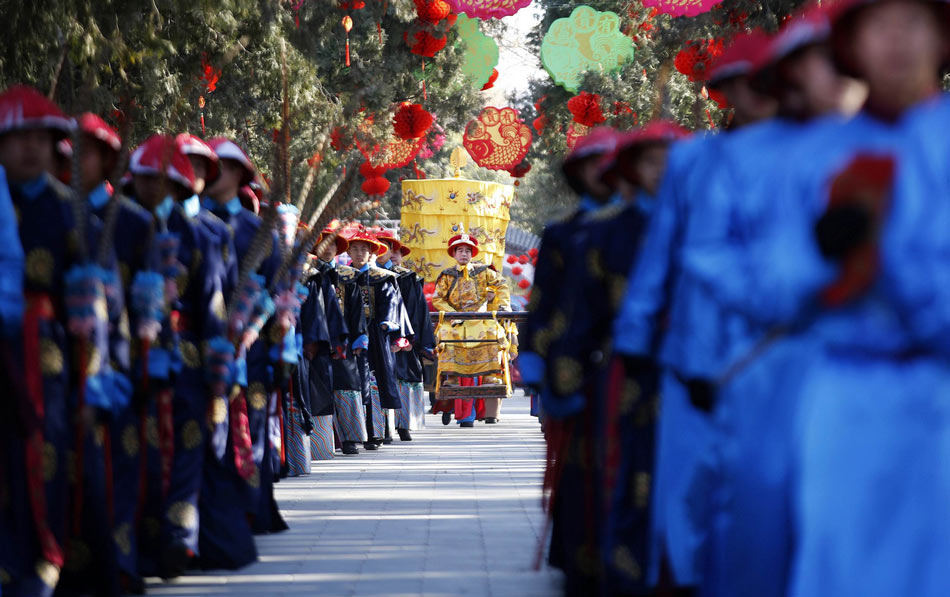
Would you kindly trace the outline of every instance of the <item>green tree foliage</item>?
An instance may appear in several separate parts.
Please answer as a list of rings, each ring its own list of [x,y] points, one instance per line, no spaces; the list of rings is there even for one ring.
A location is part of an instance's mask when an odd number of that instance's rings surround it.
[[[704,93],[702,83],[691,81],[675,69],[674,59],[690,40],[729,39],[739,31],[754,27],[775,30],[783,19],[802,4],[802,0],[772,0],[764,3],[745,0],[727,0],[709,12],[699,16],[674,18],[645,9],[640,2],[620,0],[536,0],[542,11],[541,19],[528,41],[537,52],[544,34],[554,20],[568,16],[577,6],[587,5],[601,11],[610,10],[621,16],[621,29],[630,39],[636,50],[634,60],[615,73],[587,72],[580,89],[601,96],[606,125],[625,130],[658,117],[673,119],[692,130],[724,126],[730,115]],[[567,150],[567,132],[573,118],[566,104],[574,94],[566,91],[546,76],[533,84],[529,95],[518,100],[520,112],[529,121],[543,114],[549,122],[534,143],[528,158],[534,165],[522,192],[520,214],[531,219],[526,225],[536,230],[547,220],[569,209],[573,202],[569,192],[561,184],[558,175],[560,160]],[[534,106],[538,101],[541,108],[540,113]]]
[[[68,112],[95,111],[117,126],[125,116],[132,145],[156,131],[200,133],[202,115],[207,136],[228,135],[243,145],[263,171],[273,174],[276,132],[281,126],[283,62],[287,72],[293,190],[298,193],[307,172],[306,161],[320,149],[322,162],[314,189],[324,188],[338,175],[341,164],[358,160],[356,151],[335,152],[325,138],[338,125],[348,135],[369,115],[375,115],[371,134],[382,141],[390,133],[393,111],[403,100],[422,103],[446,130],[460,130],[482,105],[478,90],[458,74],[463,50],[451,30],[447,47],[429,60],[411,53],[403,37],[415,15],[411,1],[367,0],[365,9],[344,11],[335,0],[50,0],[41,2],[0,0],[0,86],[27,82],[52,95]],[[351,68],[344,65],[346,35],[341,21],[347,12],[354,21],[350,34]],[[390,216],[398,213],[396,184],[383,205]],[[393,182],[412,173],[409,168],[388,175]]]

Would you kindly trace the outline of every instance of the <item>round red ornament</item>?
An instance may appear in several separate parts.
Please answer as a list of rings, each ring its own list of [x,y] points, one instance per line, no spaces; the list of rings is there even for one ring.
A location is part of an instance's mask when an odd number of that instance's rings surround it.
[[[605,121],[606,119],[602,111],[600,104],[601,99],[599,95],[586,92],[580,92],[582,93],[572,98],[568,102],[568,109],[572,113],[574,121],[585,126],[592,127]]]
[[[529,256],[533,258],[537,256],[539,252],[537,248],[531,248],[528,253]]]
[[[523,291],[530,287],[531,283],[526,279],[522,278],[518,283],[519,289],[520,287]]]
[[[451,11],[450,6],[443,0],[414,0],[417,16],[422,20],[434,24],[447,18]]]
[[[518,262],[517,256],[513,255],[508,255],[506,259],[506,261],[510,264],[514,264]]]
[[[523,272],[523,268],[520,266],[515,266],[511,268],[512,274],[516,276],[520,276]]]
[[[390,182],[384,177],[379,176],[366,179],[361,186],[362,190],[368,195],[373,196],[383,195],[390,187]]]
[[[528,255],[523,254],[518,257],[518,262],[522,264],[527,264],[529,260],[529,259]]]
[[[434,122],[434,117],[419,104],[403,104],[398,110],[394,117],[393,124],[394,130],[399,137],[405,140],[417,139],[423,136],[427,132]]]

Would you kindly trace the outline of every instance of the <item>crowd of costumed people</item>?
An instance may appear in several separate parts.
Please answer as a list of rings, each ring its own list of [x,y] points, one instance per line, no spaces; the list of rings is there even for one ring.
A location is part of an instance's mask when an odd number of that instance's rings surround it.
[[[138,594],[145,590],[144,577],[175,578],[192,569],[238,569],[258,559],[254,535],[287,530],[274,497],[274,484],[282,477],[309,474],[313,462],[411,441],[431,408],[424,389],[426,366],[437,358],[431,310],[469,310],[471,300],[507,310],[509,299],[505,278],[477,260],[478,240],[464,232],[449,239],[447,251],[458,263],[442,272],[460,283],[426,295],[423,279],[401,262],[411,252],[392,230],[314,215],[308,220],[327,223],[310,229],[293,204],[270,203],[249,155],[233,139],[154,134],[131,152],[126,174],[112,181],[123,147],[119,134],[100,117],[88,112],[72,118],[32,87],[14,86],[0,94],[0,223],[5,241],[0,248],[1,385],[8,390],[0,423],[0,579],[4,595]],[[499,402],[460,399],[437,408],[447,425],[454,415],[462,427],[498,423]],[[355,214],[373,202],[348,201],[349,178],[332,197]]]
[[[950,439],[950,370],[947,366],[950,313],[947,224],[950,216],[950,98],[940,89],[950,63],[950,3],[933,0],[846,0],[810,6],[771,35],[756,30],[734,38],[707,71],[705,86],[727,98],[732,118],[724,130],[690,133],[669,122],[653,122],[631,132],[597,128],[578,141],[563,163],[563,174],[580,199],[574,214],[545,227],[527,321],[521,328],[519,365],[523,379],[540,393],[548,451],[544,496],[551,529],[547,561],[565,572],[567,595],[849,596],[946,595],[950,589]]]

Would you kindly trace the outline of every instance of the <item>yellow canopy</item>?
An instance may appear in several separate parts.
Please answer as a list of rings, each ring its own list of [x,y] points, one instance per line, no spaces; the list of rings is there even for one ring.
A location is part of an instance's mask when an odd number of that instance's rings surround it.
[[[456,262],[447,254],[448,240],[463,231],[478,239],[479,253],[475,260],[494,265],[498,272],[502,272],[505,249],[505,237],[509,221],[509,212],[514,195],[514,186],[497,183],[452,178],[448,179],[408,180],[402,181],[402,202],[399,234],[401,242],[412,250],[405,263],[430,282],[434,282],[441,271]]]

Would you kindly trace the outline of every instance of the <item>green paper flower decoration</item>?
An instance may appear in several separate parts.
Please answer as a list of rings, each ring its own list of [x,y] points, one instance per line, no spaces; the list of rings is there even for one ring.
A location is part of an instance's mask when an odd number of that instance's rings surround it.
[[[460,38],[466,46],[466,50],[461,67],[462,74],[473,78],[476,88],[481,88],[486,84],[499,60],[499,49],[495,41],[490,37],[482,33],[479,28],[479,19],[460,14],[457,21],[456,28]]]
[[[633,59],[634,53],[632,41],[619,30],[620,20],[617,14],[608,11],[600,12],[588,6],[578,6],[569,17],[555,20],[542,40],[541,49],[541,62],[555,82],[571,92],[576,93],[584,73],[590,70],[599,69],[608,72],[619,69],[623,64]]]

